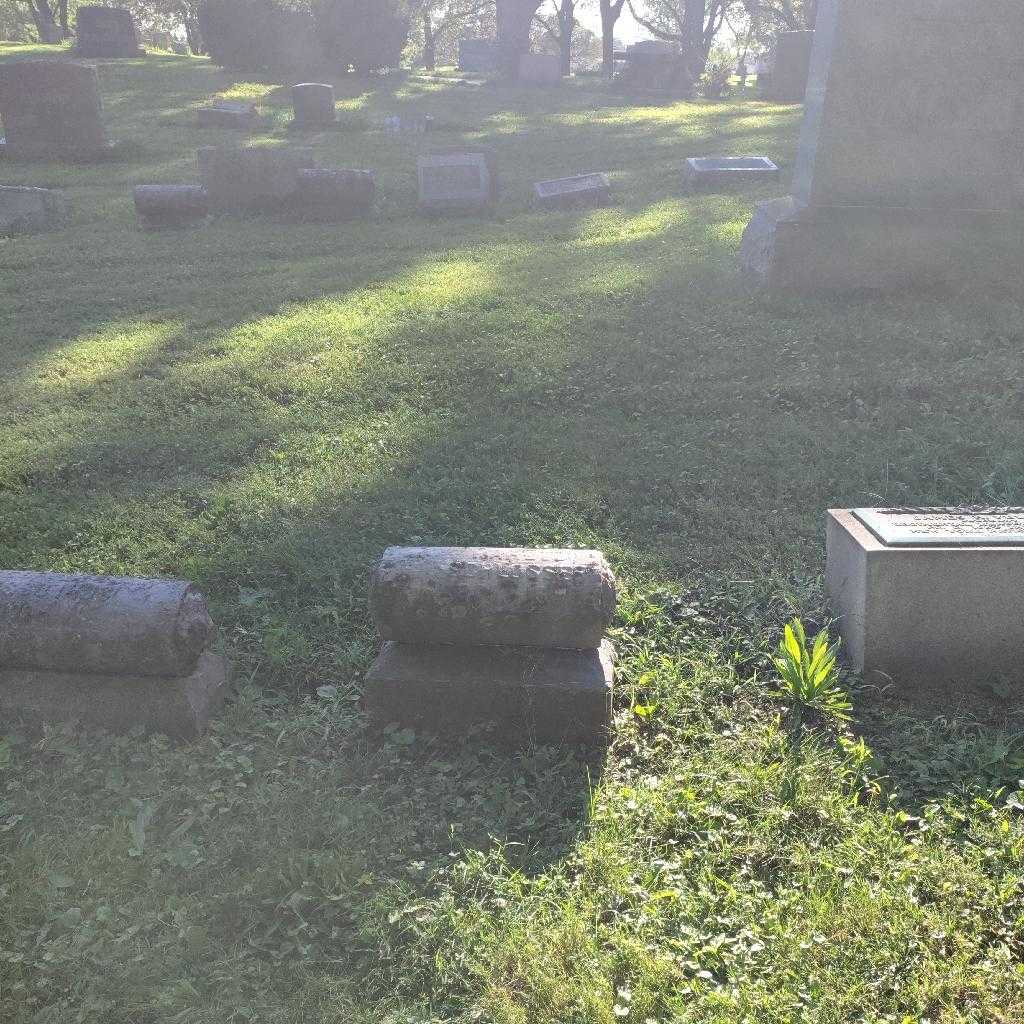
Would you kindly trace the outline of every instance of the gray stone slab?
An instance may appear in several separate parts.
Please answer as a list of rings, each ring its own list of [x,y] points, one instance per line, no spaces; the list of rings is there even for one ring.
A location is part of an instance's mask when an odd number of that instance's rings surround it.
[[[290,202],[292,210],[300,219],[318,222],[333,222],[342,221],[369,214],[372,210],[375,196],[375,178],[372,171],[357,169],[314,169],[300,169],[297,176],[296,189]]]
[[[496,199],[497,185],[492,163],[484,152],[479,150],[467,150],[428,153],[418,156],[417,165],[420,210],[430,213],[481,212],[492,206]]]
[[[488,39],[472,39],[464,38],[459,41],[459,67],[463,72],[486,74],[496,73],[500,66],[500,48],[496,40]]]
[[[194,671],[185,677],[111,676],[0,667],[0,732],[20,722],[33,726],[76,722],[118,734],[139,728],[148,733],[162,733],[174,738],[193,739],[201,735],[222,704],[230,682],[230,665],[220,656],[208,653],[201,657]]]
[[[769,83],[766,89],[766,98],[779,103],[798,103],[804,100],[807,87],[814,37],[814,31],[791,31],[780,33],[776,40],[774,59]]]
[[[0,236],[40,232],[61,228],[67,224],[68,210],[66,199],[61,191],[31,187],[9,186],[0,186]]]
[[[365,679],[365,698],[368,709],[380,721],[448,733],[460,733],[477,724],[497,723],[500,739],[513,743],[529,742],[598,745],[606,743],[611,720],[613,675],[613,649],[606,640],[599,649],[576,651],[530,648],[386,643]]]
[[[538,182],[534,184],[534,191],[537,202],[543,207],[556,208],[589,205],[604,205],[611,201],[610,185],[607,175],[603,173],[589,173],[569,177]]]
[[[177,184],[173,185],[152,184],[137,186],[133,191],[133,198],[140,226],[149,230],[189,226],[203,220],[209,212],[209,201],[207,191],[202,186]]]
[[[615,578],[602,552],[589,550],[436,547],[395,547],[387,549],[371,575],[370,610],[382,638],[412,643],[488,644],[570,648],[597,648],[617,609]]]
[[[855,509],[854,513],[886,546],[989,546],[1024,545],[1024,508],[892,508],[888,509],[872,508]]]
[[[108,156],[109,150],[102,123],[102,110],[95,67],[68,61],[43,60],[39,61],[11,61],[0,65],[0,117],[3,121],[5,142],[4,154],[14,159],[88,161]]]
[[[695,157],[687,159],[684,174],[684,182],[691,188],[699,188],[750,182],[779,180],[779,167],[767,156],[755,155],[753,156],[725,156]]]
[[[258,125],[260,117],[257,107],[253,104],[242,101],[215,100],[209,106],[201,108],[197,111],[197,123],[202,128],[224,128],[232,130],[251,131]]]
[[[563,77],[562,72],[561,58],[557,55],[538,53],[524,53],[520,56],[519,65],[519,81],[524,84],[533,85],[560,85]]]
[[[76,39],[75,52],[80,56],[90,58],[114,58],[143,56],[144,52],[139,42],[138,32],[132,14],[127,9],[97,5],[84,5],[77,8],[75,25]]]
[[[200,180],[207,193],[211,211],[236,213],[284,208],[291,201],[296,190],[299,170],[316,167],[312,149],[305,146],[230,146],[202,147],[197,154]]]
[[[1018,697],[1024,695],[1024,618],[1021,608],[1021,594],[1024,590],[1024,545],[1000,543],[886,544],[860,519],[865,510],[831,510],[827,520],[827,586],[832,606],[837,615],[846,656],[855,670],[894,687],[898,693],[932,692],[957,697],[1001,678],[1017,688]],[[903,535],[898,516],[891,527],[897,540]]]
[[[318,83],[300,83],[291,88],[294,116],[293,124],[297,127],[313,128],[334,126],[336,122],[336,115],[334,91],[330,84]]]

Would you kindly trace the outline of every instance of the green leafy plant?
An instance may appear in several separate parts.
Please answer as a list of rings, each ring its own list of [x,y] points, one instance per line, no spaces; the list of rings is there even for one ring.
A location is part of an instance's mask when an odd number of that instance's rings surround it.
[[[852,706],[845,690],[840,683],[837,656],[839,643],[832,644],[827,630],[822,630],[815,638],[813,646],[809,644],[803,624],[798,617],[787,624],[773,663],[779,676],[783,695],[794,703],[797,712],[811,710],[843,720],[848,719]]]

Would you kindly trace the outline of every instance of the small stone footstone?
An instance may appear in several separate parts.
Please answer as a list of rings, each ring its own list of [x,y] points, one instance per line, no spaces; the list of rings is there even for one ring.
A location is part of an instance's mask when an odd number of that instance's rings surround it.
[[[524,84],[535,85],[559,85],[563,79],[561,58],[557,55],[537,53],[524,53],[520,55],[519,66],[519,81]]]
[[[304,146],[219,146],[201,148],[197,154],[200,180],[207,193],[210,210],[216,212],[246,212],[283,208],[291,201],[297,187],[298,172],[303,169],[316,167],[312,149]]]
[[[336,125],[336,116],[334,90],[330,84],[312,83],[300,83],[291,88],[294,116],[293,126],[301,128],[330,127]]]
[[[204,219],[209,213],[208,195],[203,187],[194,185],[156,185],[135,186],[133,194],[137,216],[141,227],[150,230],[188,226]]]
[[[209,106],[200,108],[197,112],[198,127],[209,128],[222,128],[245,131],[252,131],[259,124],[259,112],[254,104],[242,101],[218,100],[211,101]]]
[[[418,157],[417,167],[419,191],[419,208],[426,213],[468,213],[485,211],[496,203],[500,193],[496,159],[490,151],[481,149],[453,149],[436,150]]]
[[[4,128],[4,155],[14,159],[86,161],[101,159],[110,154],[104,131],[96,68],[69,61],[44,60],[39,61],[13,61],[0,65],[0,115]]]
[[[319,222],[343,221],[367,214],[372,210],[375,194],[375,180],[372,172],[365,170],[308,168],[298,171],[295,191],[291,200],[292,209],[301,219]]]
[[[127,9],[95,5],[78,7],[76,15],[76,55],[89,58],[114,58],[143,56],[144,52],[139,43],[139,37],[132,14]]]
[[[896,693],[911,696],[921,692],[957,699],[988,685],[1010,686],[1017,702],[1024,696],[1024,620],[1020,610],[1024,581],[1024,509],[1018,508],[832,509],[827,518],[827,585],[833,609],[837,613],[846,656],[856,671],[892,684]]]
[[[599,648],[580,650],[521,647],[386,643],[365,678],[368,710],[379,720],[444,733],[459,733],[482,722],[496,722],[502,739],[518,743],[529,742],[595,746],[606,742],[611,719],[613,683],[613,654],[610,642],[604,641]]]
[[[776,40],[774,60],[770,81],[766,90],[766,98],[778,103],[801,103],[804,99],[807,87],[814,36],[813,30],[780,32]]]
[[[747,157],[697,157],[687,159],[684,174],[684,184],[694,189],[741,183],[778,180],[780,173],[778,166],[766,156],[749,156]]]
[[[63,227],[67,221],[68,212],[66,200],[62,192],[43,188],[11,186],[0,186],[0,236],[42,232]]]
[[[546,208],[564,208],[576,206],[596,206],[605,205],[610,202],[610,186],[607,176],[602,173],[591,173],[564,178],[542,181],[534,184],[535,196],[539,205]]]

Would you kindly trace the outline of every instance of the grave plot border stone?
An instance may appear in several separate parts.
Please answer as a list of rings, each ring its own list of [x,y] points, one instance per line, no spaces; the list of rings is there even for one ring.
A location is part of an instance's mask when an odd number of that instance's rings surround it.
[[[536,201],[540,207],[556,209],[584,206],[605,206],[611,202],[611,187],[607,174],[602,172],[594,172],[584,174],[536,182],[533,187]]]

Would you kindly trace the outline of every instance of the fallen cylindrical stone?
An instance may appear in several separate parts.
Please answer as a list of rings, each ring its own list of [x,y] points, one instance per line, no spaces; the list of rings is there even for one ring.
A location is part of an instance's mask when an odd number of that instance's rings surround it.
[[[33,669],[63,672],[142,676],[188,676],[212,637],[213,627],[203,595],[185,581],[76,575],[23,571],[0,571],[0,669]]]
[[[446,643],[480,645],[514,645],[579,649],[598,647],[616,609],[615,577],[600,551],[498,548],[394,547],[387,549],[371,576],[370,609],[382,638],[410,643]]]
[[[318,221],[336,221],[349,219],[369,212],[372,208],[375,194],[375,180],[372,171],[341,169],[311,169],[298,170],[296,181],[296,188],[291,200],[292,209],[300,218]]]
[[[201,735],[211,718],[221,706],[230,681],[230,664],[218,655],[206,653],[200,659],[192,672],[182,677],[158,678],[129,674],[115,676],[5,668],[0,670],[0,731],[10,722],[19,721],[33,726],[78,721],[88,726],[118,733],[141,727],[147,733],[163,733],[171,737],[190,739]]]
[[[379,721],[452,734],[485,723],[497,723],[501,738],[512,743],[530,742],[599,745],[607,742],[612,710],[613,650],[608,640],[598,648],[587,650],[546,649],[527,647],[387,643],[365,677],[365,701],[369,712]]]
[[[140,226],[149,229],[155,229],[186,226],[206,217],[209,209],[208,196],[205,189],[196,185],[141,185],[135,187],[133,194],[136,211]]]
[[[291,88],[295,126],[303,127],[329,126],[336,122],[334,91],[330,84],[316,83],[300,83]]]

